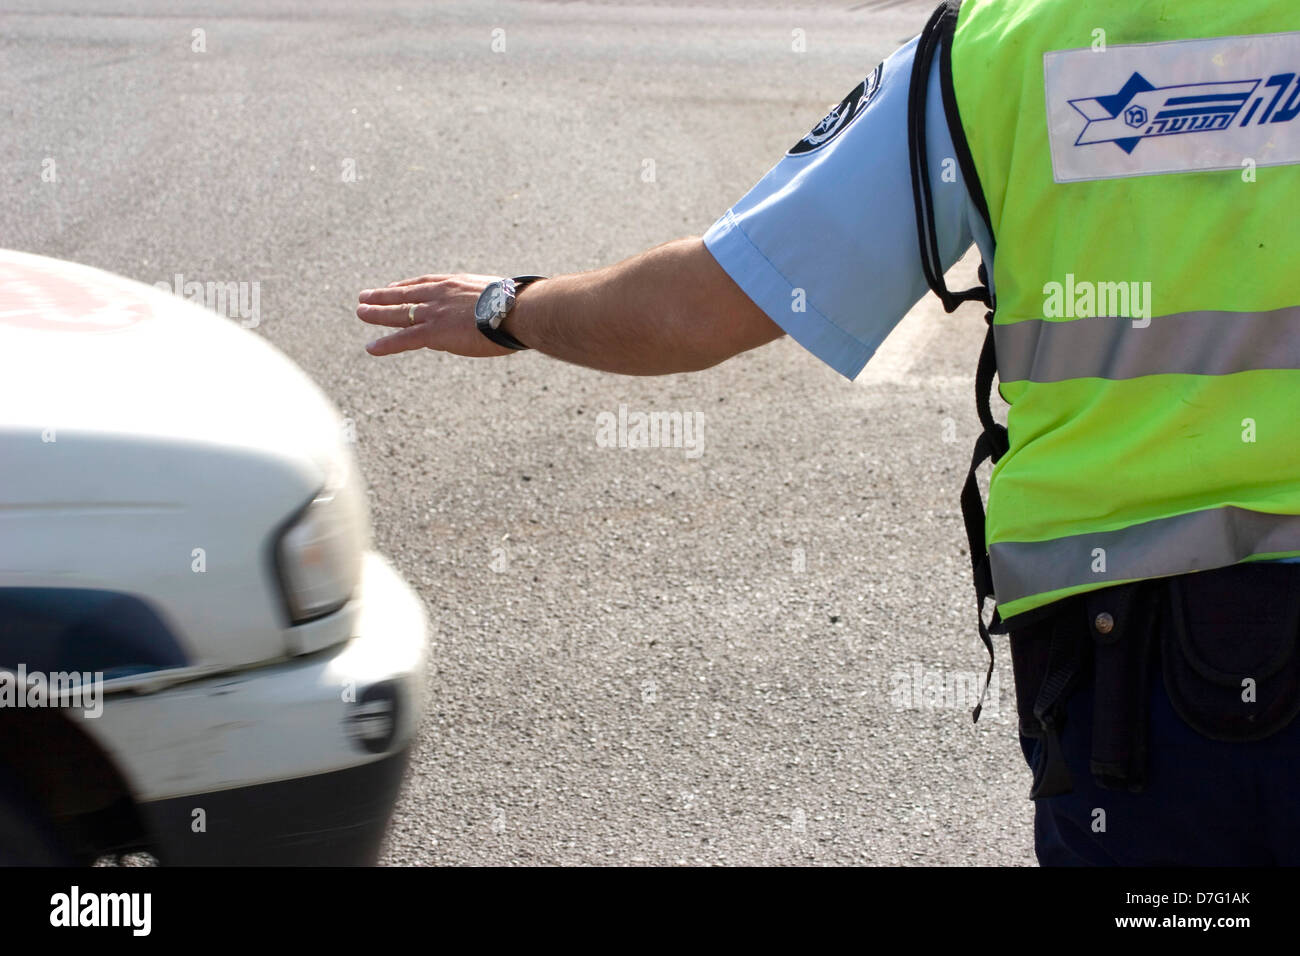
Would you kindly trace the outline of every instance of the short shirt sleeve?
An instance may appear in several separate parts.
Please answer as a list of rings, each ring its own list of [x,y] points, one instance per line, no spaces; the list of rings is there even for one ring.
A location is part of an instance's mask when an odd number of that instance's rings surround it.
[[[703,241],[725,271],[768,316],[811,353],[848,378],[856,378],[889,332],[928,290],[920,258],[908,147],[908,93],[917,40],[913,40],[884,62],[707,231]],[[926,130],[940,255],[945,269],[955,263],[977,238],[984,247],[986,235],[963,180],[941,103],[937,59],[930,78]]]

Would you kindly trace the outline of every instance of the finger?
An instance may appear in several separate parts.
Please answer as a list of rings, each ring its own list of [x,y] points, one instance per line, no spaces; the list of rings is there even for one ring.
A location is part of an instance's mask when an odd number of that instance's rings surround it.
[[[390,283],[388,287],[406,286],[440,281],[450,277],[449,275],[437,274],[432,274],[411,278],[405,279]]]
[[[391,355],[410,350],[421,349],[424,345],[423,337],[424,333],[423,327],[418,325],[383,337],[369,343],[365,348],[368,353],[375,356]]]
[[[359,303],[375,305],[393,305],[407,303],[418,303],[427,301],[434,296],[436,288],[433,284],[423,283],[424,284],[390,287],[378,289],[362,290],[359,294]]]
[[[409,327],[429,317],[429,307],[417,304],[413,323],[411,312],[411,304],[405,304],[388,306],[362,305],[357,306],[356,317],[369,324],[398,328]]]

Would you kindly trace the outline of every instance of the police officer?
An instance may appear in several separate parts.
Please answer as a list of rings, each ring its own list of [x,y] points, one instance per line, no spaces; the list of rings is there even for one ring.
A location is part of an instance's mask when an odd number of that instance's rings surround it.
[[[1289,0],[1091,0],[952,0],[938,9],[922,34],[873,71],[702,237],[673,241],[606,269],[554,278],[431,274],[360,293],[360,319],[396,330],[367,346],[373,356],[426,347],[469,356],[498,356],[529,348],[588,367],[635,375],[701,370],[787,333],[845,377],[856,377],[895,324],[929,288],[950,312],[969,300],[984,305],[989,329],[975,378],[981,431],[962,498],[983,640],[992,656],[992,633],[1009,633],[1023,751],[1033,773],[1037,854],[1043,864],[1300,864],[1300,722],[1300,433],[1300,10]],[[983,257],[980,288],[951,291],[943,274],[974,243]],[[1008,408],[1005,427],[992,416],[989,397],[995,370]],[[976,472],[985,459],[994,462],[986,516]]]

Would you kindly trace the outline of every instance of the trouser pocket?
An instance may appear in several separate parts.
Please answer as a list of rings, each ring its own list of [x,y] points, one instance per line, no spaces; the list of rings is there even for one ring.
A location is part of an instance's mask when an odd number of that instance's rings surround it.
[[[1061,746],[1069,698],[1077,691],[1093,695],[1092,724],[1085,739],[1091,739],[1089,770],[1100,787],[1140,791],[1145,782],[1148,705],[1159,584],[1151,582],[1136,582],[1082,595],[1063,601],[1048,619],[1012,631],[1011,646],[1022,745],[1029,754],[1035,780],[1030,796],[1036,799],[1070,792],[1073,786]]]
[[[1170,626],[1165,628],[1161,649],[1165,687],[1176,712],[1193,729],[1211,739],[1238,742],[1263,739],[1286,727],[1300,710],[1300,597],[1300,565],[1251,563],[1171,579],[1168,589]]]

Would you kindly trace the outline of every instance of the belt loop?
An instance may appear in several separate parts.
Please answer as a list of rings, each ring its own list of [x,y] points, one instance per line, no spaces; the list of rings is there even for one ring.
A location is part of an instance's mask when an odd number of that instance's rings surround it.
[[[1149,705],[1149,667],[1155,623],[1151,602],[1156,590],[1164,590],[1161,582],[1137,582],[1092,593],[1085,604],[1093,651],[1093,718],[1090,769],[1098,786],[1138,792],[1145,787],[1147,729]]]

